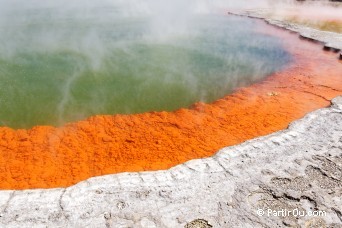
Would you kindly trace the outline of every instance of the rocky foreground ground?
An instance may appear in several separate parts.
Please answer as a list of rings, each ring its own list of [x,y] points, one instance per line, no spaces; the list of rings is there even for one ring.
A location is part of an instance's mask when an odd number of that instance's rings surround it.
[[[274,227],[278,226],[333,227],[341,227],[342,219],[342,96],[332,100],[332,106],[311,113],[290,125],[288,129],[263,137],[257,138],[236,146],[224,148],[211,158],[193,160],[166,171],[131,173],[126,173],[92,178],[71,187],[63,189],[12,191],[0,191],[0,227],[7,227],[185,227]]]

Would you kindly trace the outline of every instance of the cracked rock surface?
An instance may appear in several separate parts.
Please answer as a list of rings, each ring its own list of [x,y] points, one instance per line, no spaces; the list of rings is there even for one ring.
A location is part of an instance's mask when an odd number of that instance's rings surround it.
[[[193,160],[165,171],[128,173],[95,177],[68,188],[50,189],[46,190],[0,191],[0,227],[202,227],[280,227],[284,226],[299,227],[341,227],[342,219],[342,97],[336,97],[330,107],[313,112],[290,125],[288,129],[263,137],[257,138],[236,146],[224,148],[211,158]],[[320,212],[319,216],[308,216],[307,213]],[[282,211],[297,212],[283,216]],[[263,210],[263,217],[256,214]]]

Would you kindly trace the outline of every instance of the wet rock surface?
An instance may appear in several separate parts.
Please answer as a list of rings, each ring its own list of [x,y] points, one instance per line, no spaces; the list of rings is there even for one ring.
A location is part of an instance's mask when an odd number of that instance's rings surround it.
[[[332,101],[332,105],[328,108],[318,110],[291,124],[288,129],[263,137],[257,138],[236,146],[224,148],[211,158],[193,160],[165,171],[128,173],[95,177],[68,188],[42,190],[0,191],[0,227],[148,227],[281,227],[285,226],[298,227],[340,227],[342,222],[342,97],[337,97]]]

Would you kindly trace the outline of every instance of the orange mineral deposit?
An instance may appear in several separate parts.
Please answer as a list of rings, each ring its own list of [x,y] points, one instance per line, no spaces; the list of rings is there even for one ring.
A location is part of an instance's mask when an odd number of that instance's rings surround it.
[[[16,130],[5,127],[0,128],[0,189],[19,189],[65,187],[94,176],[130,171],[157,170],[166,169],[191,159],[207,157],[212,155],[221,148],[240,143],[252,138],[268,134],[285,128],[293,121],[316,109],[328,106],[332,98],[342,94],[342,65],[335,54],[322,51],[322,46],[306,41],[300,40],[297,35],[272,27],[268,27],[269,34],[283,37],[285,47],[292,55],[293,59],[292,63],[282,70],[249,87],[241,88],[229,95],[210,104],[199,103],[194,104],[192,108],[179,110],[174,112],[152,112],[132,115],[94,116],[83,121],[67,124],[62,127],[37,126],[28,130]]]

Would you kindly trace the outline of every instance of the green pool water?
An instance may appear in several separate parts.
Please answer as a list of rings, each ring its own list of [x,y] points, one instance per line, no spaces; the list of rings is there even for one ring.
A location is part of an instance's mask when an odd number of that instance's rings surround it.
[[[212,14],[197,15],[190,18],[187,26],[156,29],[148,15],[123,15],[118,7],[107,8],[85,14],[62,13],[49,9],[35,9],[9,12],[6,18],[10,18],[12,23],[0,23],[0,125],[16,128],[27,128],[37,125],[61,125],[67,122],[83,119],[96,114],[139,113],[150,111],[171,110],[189,106],[198,101],[211,102],[232,92],[235,88],[250,84],[284,67],[290,60],[289,54],[282,48],[280,40],[257,32],[258,22],[248,19]]]

